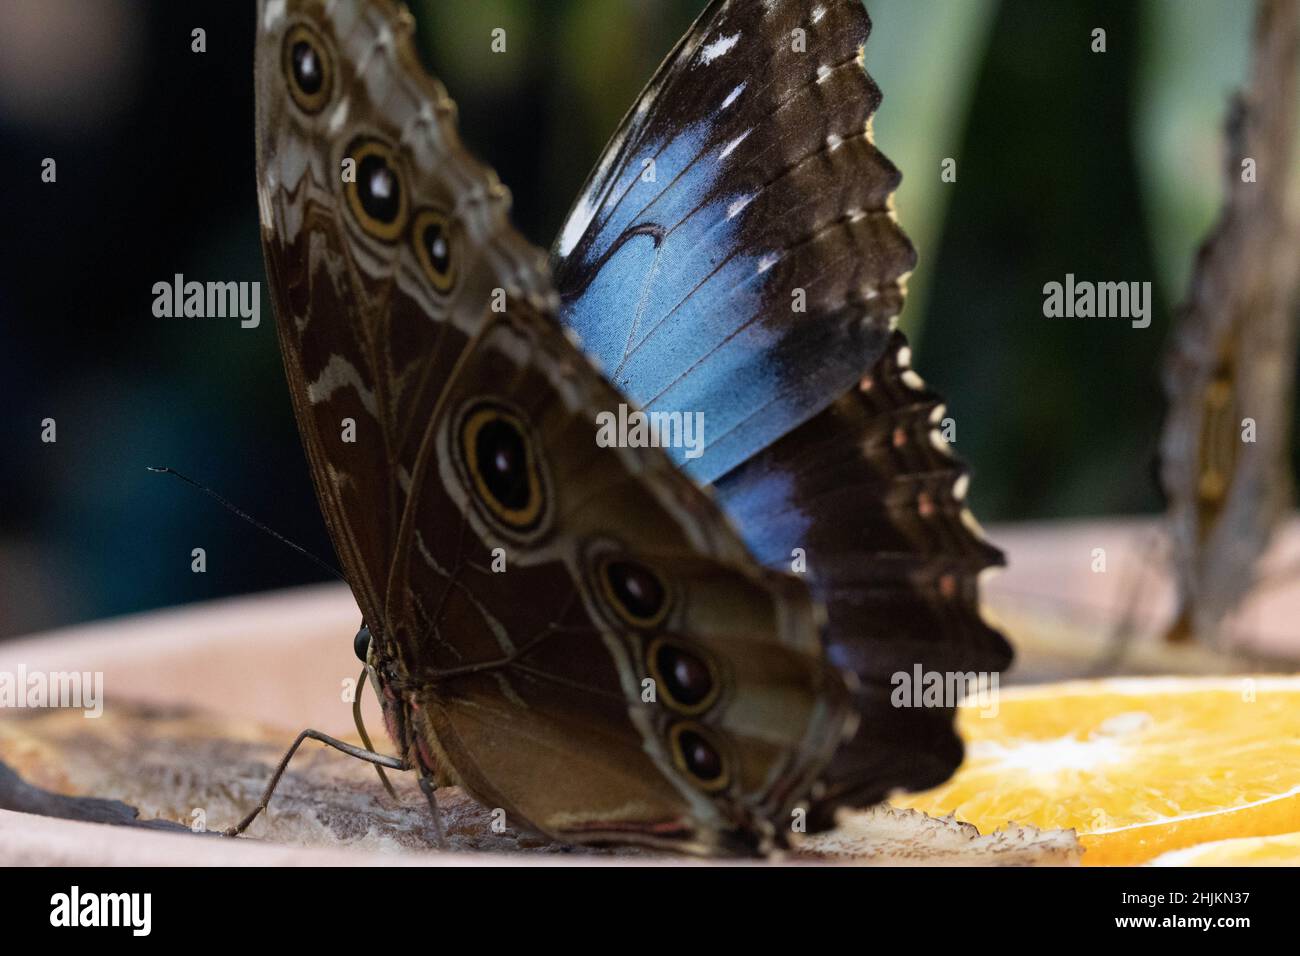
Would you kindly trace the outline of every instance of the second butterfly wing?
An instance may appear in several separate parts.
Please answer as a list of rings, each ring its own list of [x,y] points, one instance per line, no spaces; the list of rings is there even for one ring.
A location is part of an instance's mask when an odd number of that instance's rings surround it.
[[[932,786],[946,778],[962,759],[949,698],[930,706],[897,705],[898,681],[997,673],[1010,663],[1010,647],[979,615],[978,580],[984,569],[1002,562],[965,509],[966,474],[938,433],[943,406],[910,367],[910,352],[902,335],[891,330],[916,255],[893,219],[891,196],[900,175],[871,143],[869,120],[881,97],[863,67],[870,24],[860,0],[738,0],[711,3],[650,82],[607,148],[551,251],[564,321],[573,327],[619,385],[648,410],[704,411],[705,452],[698,460],[677,459],[697,479],[714,483],[719,500],[761,562],[783,571],[802,560],[811,589],[827,610],[827,658],[857,677],[858,732],[836,755],[814,806],[813,826],[829,825],[836,807],[870,805],[895,788]]]

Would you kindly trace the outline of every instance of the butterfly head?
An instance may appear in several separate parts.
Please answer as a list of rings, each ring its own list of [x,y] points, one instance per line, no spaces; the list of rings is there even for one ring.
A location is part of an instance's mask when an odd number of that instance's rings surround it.
[[[364,664],[369,664],[368,657],[371,645],[371,635],[368,626],[363,623],[357,633],[354,639],[354,651],[359,660]]]

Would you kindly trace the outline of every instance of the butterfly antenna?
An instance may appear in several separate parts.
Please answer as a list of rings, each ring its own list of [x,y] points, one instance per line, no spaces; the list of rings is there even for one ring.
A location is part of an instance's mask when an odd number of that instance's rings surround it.
[[[367,750],[374,750],[364,724],[361,712],[361,697],[364,690],[369,672],[368,664],[363,669],[359,678],[357,691],[354,697],[352,708],[355,726],[364,745]],[[381,765],[374,764],[376,770],[384,787],[392,799],[397,802],[401,802]]]
[[[230,512],[299,553],[333,576],[347,584],[346,579],[338,570],[304,548],[245,512],[214,491],[195,480],[169,467],[161,466],[147,466],[147,470],[154,473],[171,475],[196,488],[216,501]]]

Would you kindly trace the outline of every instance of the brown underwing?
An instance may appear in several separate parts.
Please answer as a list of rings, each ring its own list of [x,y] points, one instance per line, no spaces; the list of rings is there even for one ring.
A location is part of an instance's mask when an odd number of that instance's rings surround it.
[[[1225,200],[1220,219],[1198,253],[1188,297],[1177,316],[1163,374],[1169,408],[1161,442],[1161,481],[1166,493],[1179,597],[1177,616],[1167,635],[1171,641],[1194,637],[1217,642],[1222,623],[1252,586],[1258,561],[1292,499],[1289,458],[1296,349],[1296,291],[1300,268],[1300,202],[1294,154],[1297,102],[1297,47],[1300,42],[1300,12],[1295,0],[1261,1],[1255,31],[1255,59],[1250,86],[1233,100],[1227,125],[1224,164]]]

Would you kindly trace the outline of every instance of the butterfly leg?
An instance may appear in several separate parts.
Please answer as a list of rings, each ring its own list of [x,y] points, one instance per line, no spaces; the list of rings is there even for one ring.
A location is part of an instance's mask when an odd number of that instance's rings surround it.
[[[413,769],[408,762],[400,758],[381,754],[349,744],[313,729],[303,730],[280,761],[257,806],[237,824],[223,831],[224,836],[235,837],[245,831],[262,811],[266,810],[271,797],[295,752],[306,739],[314,739],[342,752],[375,765],[403,771]]]
[[[421,771],[419,778],[419,785],[429,804],[433,818],[438,848],[445,848],[445,837],[442,825],[440,811],[437,801],[435,787],[431,777],[427,772]]]
[[[361,699],[371,667],[367,664],[358,679],[357,692],[354,696],[352,707],[352,712],[356,728],[366,750],[374,751],[370,738],[364,724],[361,711]],[[375,764],[376,770],[383,785],[388,794],[396,803],[399,799],[382,766]]]

